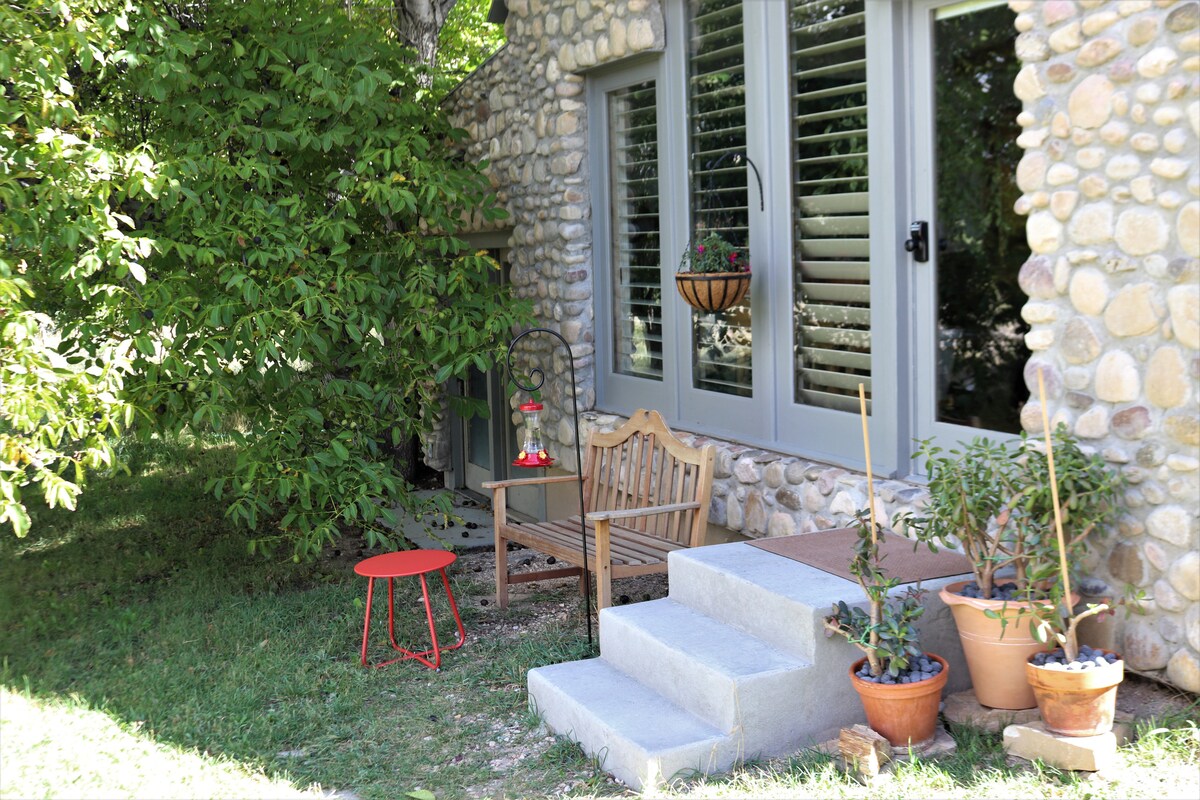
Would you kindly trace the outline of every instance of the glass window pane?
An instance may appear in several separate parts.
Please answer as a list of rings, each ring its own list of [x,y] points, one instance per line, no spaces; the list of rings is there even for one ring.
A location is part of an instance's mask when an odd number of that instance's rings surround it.
[[[863,382],[869,398],[871,389],[867,115],[865,0],[790,0],[792,117],[794,280],[793,314],[795,343],[794,402],[801,404],[858,412],[857,386]]]
[[[742,4],[739,0],[690,0],[689,5],[689,112],[691,185],[690,190],[693,233],[716,231],[738,248],[748,247],[748,166],[744,159],[746,146],[745,87]],[[751,396],[751,316],[749,302],[716,314],[692,311],[693,344],[693,385],[700,389],[744,396]]]
[[[608,93],[613,284],[614,365],[617,373],[662,380],[662,349],[661,278],[658,179],[659,174],[655,83],[649,81]]]
[[[1020,66],[1014,52],[1013,12],[1003,4],[984,8],[965,4],[939,12],[935,25],[935,69],[937,196],[937,420],[1009,433],[1020,431],[1019,410],[1029,395],[1022,376],[1026,355],[1023,339],[1028,327],[1019,315],[1026,298],[1018,284],[1018,271],[1029,254],[1023,220],[1012,208],[1021,193],[1015,183],[1015,166],[1022,156],[1016,142],[1020,130],[1015,121],[1022,108],[1010,89]]]

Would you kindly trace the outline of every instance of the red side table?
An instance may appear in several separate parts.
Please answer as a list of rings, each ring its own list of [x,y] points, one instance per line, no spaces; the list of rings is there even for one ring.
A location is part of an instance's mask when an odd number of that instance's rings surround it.
[[[367,667],[367,650],[373,594],[373,583],[376,578],[388,578],[388,633],[391,647],[404,655],[372,666],[380,667],[407,659],[414,659],[435,670],[440,667],[441,652],[460,648],[465,641],[465,630],[445,570],[457,558],[453,553],[437,550],[411,550],[384,554],[365,559],[354,566],[355,573],[368,578],[368,586],[361,663]],[[393,578],[412,576],[420,577],[425,607],[433,646],[427,650],[416,652],[401,647],[396,641],[394,633],[394,603]],[[453,646],[439,648],[425,574],[439,571],[458,629],[458,640]],[[432,662],[425,657],[433,654]]]

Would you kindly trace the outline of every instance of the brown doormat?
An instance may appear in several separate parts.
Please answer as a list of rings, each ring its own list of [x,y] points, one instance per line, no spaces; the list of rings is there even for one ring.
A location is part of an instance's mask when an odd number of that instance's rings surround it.
[[[817,568],[851,581],[856,581],[849,568],[857,538],[856,528],[838,529],[752,541],[748,544]],[[943,549],[936,553],[930,552],[927,545],[920,544],[914,553],[914,542],[886,530],[880,545],[883,571],[889,576],[896,576],[904,583],[971,573],[971,563],[963,554]]]

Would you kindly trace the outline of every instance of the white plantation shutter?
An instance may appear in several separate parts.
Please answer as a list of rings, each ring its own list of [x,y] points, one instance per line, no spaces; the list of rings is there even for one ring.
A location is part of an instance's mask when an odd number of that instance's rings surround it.
[[[790,0],[793,125],[792,135],[796,353],[795,401],[802,404],[857,412],[857,384],[863,382],[869,395],[871,387],[866,46],[864,0]]]
[[[689,23],[688,76],[691,215],[694,230],[716,231],[736,246],[744,248],[748,244],[747,166],[744,160],[735,161],[734,156],[746,153],[745,75],[742,0],[690,0],[688,5]],[[748,397],[751,393],[751,314],[748,300],[746,304],[715,315],[693,311],[693,383],[696,388]]]
[[[658,182],[659,172],[655,83],[648,81],[608,93],[609,147],[613,278],[614,282],[613,325],[614,364],[617,372],[634,376],[662,380],[662,334],[660,240]]]

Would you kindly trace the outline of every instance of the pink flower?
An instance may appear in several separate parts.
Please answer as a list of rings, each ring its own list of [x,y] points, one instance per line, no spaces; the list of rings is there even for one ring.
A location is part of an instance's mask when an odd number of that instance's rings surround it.
[[[697,253],[702,254],[706,251],[704,245],[697,245]]]

